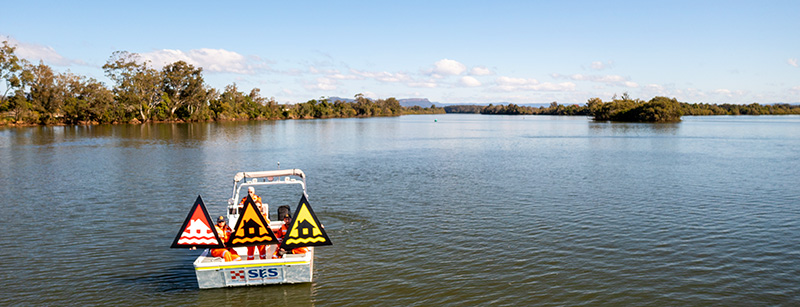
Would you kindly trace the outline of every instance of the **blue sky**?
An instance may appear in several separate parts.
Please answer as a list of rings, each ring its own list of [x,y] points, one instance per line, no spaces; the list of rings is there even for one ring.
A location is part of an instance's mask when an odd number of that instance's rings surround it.
[[[686,102],[727,103],[753,103],[800,102],[800,1],[449,1],[296,1],[211,2],[201,1],[79,1],[6,1],[0,21],[0,37],[18,46],[17,55],[37,64],[40,59],[60,73],[67,71],[109,83],[101,68],[115,50],[138,53],[157,67],[180,60],[203,68],[207,85],[221,90],[235,82],[242,92],[259,87],[263,96],[276,98],[280,102],[300,102],[328,96],[351,97],[360,92],[371,98],[402,98],[423,97],[439,103],[487,103],[492,102],[581,104],[593,96],[606,100],[626,92],[633,98],[673,97]]]

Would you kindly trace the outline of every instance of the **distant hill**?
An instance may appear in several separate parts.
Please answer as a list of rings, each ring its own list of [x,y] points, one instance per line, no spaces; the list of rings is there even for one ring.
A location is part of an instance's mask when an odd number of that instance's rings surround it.
[[[408,107],[419,106],[425,108],[431,107],[433,105],[439,105],[439,103],[434,103],[430,102],[427,98],[409,98],[405,99],[398,99],[399,104],[404,107]]]

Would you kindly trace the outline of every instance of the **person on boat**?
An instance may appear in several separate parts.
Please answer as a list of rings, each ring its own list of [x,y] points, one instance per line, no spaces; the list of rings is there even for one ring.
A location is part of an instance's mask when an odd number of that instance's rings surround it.
[[[265,205],[262,203],[262,199],[257,195],[255,193],[254,187],[250,186],[252,187],[248,187],[248,195],[252,198],[254,202],[257,206],[262,212],[264,211],[262,207]],[[247,198],[247,196],[244,196],[240,202],[239,206],[240,212],[244,207],[244,205]]]
[[[210,254],[214,257],[218,257],[223,258],[225,262],[234,261],[239,261],[242,259],[234,249],[229,247],[230,248],[221,248],[211,249]],[[232,230],[227,224],[224,216],[219,216],[219,217],[215,226],[216,230],[223,242],[227,242],[227,241],[231,234]]]
[[[255,202],[256,206],[264,217],[266,222],[269,224],[269,219],[267,215],[267,205],[264,204],[259,196],[255,194],[254,188],[252,186],[248,188],[248,194],[253,201]],[[260,259],[264,260],[268,258],[266,258],[266,245],[260,245],[256,246],[247,246],[247,260],[254,260],[255,249],[258,248],[259,255]],[[241,201],[239,206],[241,211],[248,196],[245,196]]]
[[[289,212],[287,212],[282,216],[283,224],[279,230],[275,232],[275,234],[279,242],[279,244],[283,242],[283,239],[287,232],[291,222],[291,217]],[[280,248],[280,244],[272,256],[273,259],[277,259],[283,257],[283,255],[287,253],[283,248]],[[308,252],[308,247],[299,247],[291,250],[289,253],[292,254],[304,254]]]
[[[281,243],[282,243],[284,235],[285,235],[288,230],[291,220],[290,213],[286,211],[283,215],[278,217],[278,219],[283,221],[283,223],[281,227],[278,231],[275,232],[275,234],[280,244]]]

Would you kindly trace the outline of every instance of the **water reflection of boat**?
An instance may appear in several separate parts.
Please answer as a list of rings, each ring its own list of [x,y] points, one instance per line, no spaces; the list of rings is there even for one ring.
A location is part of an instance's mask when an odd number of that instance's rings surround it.
[[[212,257],[208,248],[193,262],[199,288],[214,288],[255,285],[311,282],[313,277],[314,247],[308,246],[306,254],[287,254],[278,259],[250,260],[224,262],[222,258]],[[247,187],[253,186],[300,185],[305,200],[307,196],[306,187],[306,177],[302,170],[296,169],[250,172],[240,172],[235,175],[232,196],[228,203],[228,225],[236,226],[242,212],[237,201],[242,190],[247,191]],[[283,221],[269,221],[270,227],[274,232],[281,228]],[[276,244],[267,245],[266,255],[273,255],[277,246]],[[243,256],[247,254],[246,247],[234,247],[237,253]]]

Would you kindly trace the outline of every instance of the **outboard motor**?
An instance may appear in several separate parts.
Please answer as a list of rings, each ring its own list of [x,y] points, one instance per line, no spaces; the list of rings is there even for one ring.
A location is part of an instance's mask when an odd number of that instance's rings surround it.
[[[291,218],[291,215],[290,208],[288,205],[282,205],[277,208],[277,221],[283,221],[284,216],[288,216],[287,215]]]

